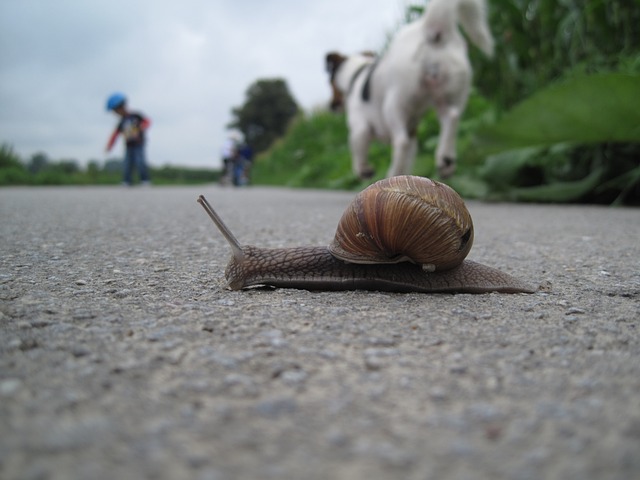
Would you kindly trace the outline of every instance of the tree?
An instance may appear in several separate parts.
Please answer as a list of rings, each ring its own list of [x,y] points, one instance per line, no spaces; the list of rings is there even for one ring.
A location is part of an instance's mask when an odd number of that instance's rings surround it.
[[[27,166],[28,171],[33,174],[36,174],[41,171],[45,169],[49,164],[49,157],[45,153],[39,152],[40,153],[33,154]]]
[[[0,146],[0,169],[7,168],[21,168],[23,167],[19,156],[15,152],[12,146],[3,142]]]
[[[103,171],[107,173],[117,173],[122,171],[122,166],[123,162],[122,159],[112,158],[106,160],[103,167]]]
[[[277,78],[275,79],[261,79],[256,81],[247,89],[245,102],[242,106],[233,108],[232,113],[234,119],[230,122],[229,127],[238,129],[243,133],[246,141],[256,152],[264,151],[271,145],[274,140],[284,135],[290,121],[298,113],[298,105],[290,93],[285,80]]]
[[[55,165],[56,170],[66,175],[71,175],[79,172],[80,170],[79,166],[77,161],[73,159],[65,159],[58,161],[56,167]]]
[[[14,151],[12,146],[3,142],[0,146],[0,185],[24,184],[28,183],[28,174],[19,156]]]

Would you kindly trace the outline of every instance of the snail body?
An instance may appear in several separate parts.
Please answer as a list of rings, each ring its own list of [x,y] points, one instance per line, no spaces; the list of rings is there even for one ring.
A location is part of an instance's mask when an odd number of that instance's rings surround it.
[[[473,243],[473,225],[468,211],[459,195],[448,186],[423,177],[399,176],[379,181],[360,192],[342,216],[334,239],[328,247],[312,246],[285,248],[263,248],[241,245],[202,195],[198,200],[230,244],[233,255],[224,273],[230,289],[237,290],[254,286],[267,286],[316,290],[367,290],[433,293],[439,292],[476,293],[500,292],[507,293],[533,293],[533,289],[523,282],[499,270],[465,259]]]

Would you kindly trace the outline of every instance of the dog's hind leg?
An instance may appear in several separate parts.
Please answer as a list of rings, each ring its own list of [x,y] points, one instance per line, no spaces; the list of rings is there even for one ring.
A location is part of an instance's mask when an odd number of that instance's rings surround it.
[[[375,171],[368,161],[368,151],[371,140],[371,136],[367,128],[354,128],[352,125],[350,128],[349,141],[352,158],[352,168],[355,175],[361,179],[368,179],[374,176]]]
[[[449,177],[454,173],[456,166],[456,141],[458,126],[460,118],[460,109],[455,106],[448,105],[437,109],[440,126],[440,132],[437,150],[436,151],[436,165],[439,175],[443,178]]]

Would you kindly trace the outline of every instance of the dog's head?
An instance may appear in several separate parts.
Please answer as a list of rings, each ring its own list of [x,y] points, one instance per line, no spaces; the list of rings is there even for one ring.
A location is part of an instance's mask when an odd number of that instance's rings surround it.
[[[326,55],[325,60],[325,67],[330,77],[330,83],[332,90],[332,97],[330,105],[331,110],[336,111],[341,110],[344,105],[344,96],[347,92],[338,87],[337,76],[342,65],[351,58],[362,57],[366,57],[369,59],[374,59],[377,57],[376,53],[369,51],[364,51],[359,54],[352,57],[348,57],[336,52],[331,52]]]
[[[325,58],[325,66],[326,70],[329,75],[332,92],[332,97],[330,103],[330,107],[332,111],[337,111],[341,110],[344,104],[343,94],[337,86],[336,83],[336,76],[341,64],[348,58],[336,52],[329,52]]]

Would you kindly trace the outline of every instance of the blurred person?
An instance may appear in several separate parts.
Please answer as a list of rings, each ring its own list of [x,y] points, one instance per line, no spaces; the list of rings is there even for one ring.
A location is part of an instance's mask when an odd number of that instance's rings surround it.
[[[112,111],[118,115],[120,119],[108,142],[106,149],[107,153],[111,150],[120,134],[124,137],[126,147],[123,165],[123,185],[132,186],[132,171],[136,167],[142,185],[150,185],[150,179],[149,172],[146,164],[145,147],[145,132],[149,127],[151,123],[149,119],[140,113],[127,110],[127,98],[121,93],[115,93],[108,97],[106,107],[107,111]]]
[[[250,182],[251,169],[253,162],[253,150],[247,143],[243,143],[239,148],[235,159],[234,178],[234,185],[239,186],[247,186]]]
[[[228,185],[230,183],[234,183],[234,173],[236,161],[243,138],[242,134],[236,130],[231,130],[225,140],[221,150],[221,155],[223,163],[223,170],[219,181],[224,185]]]

